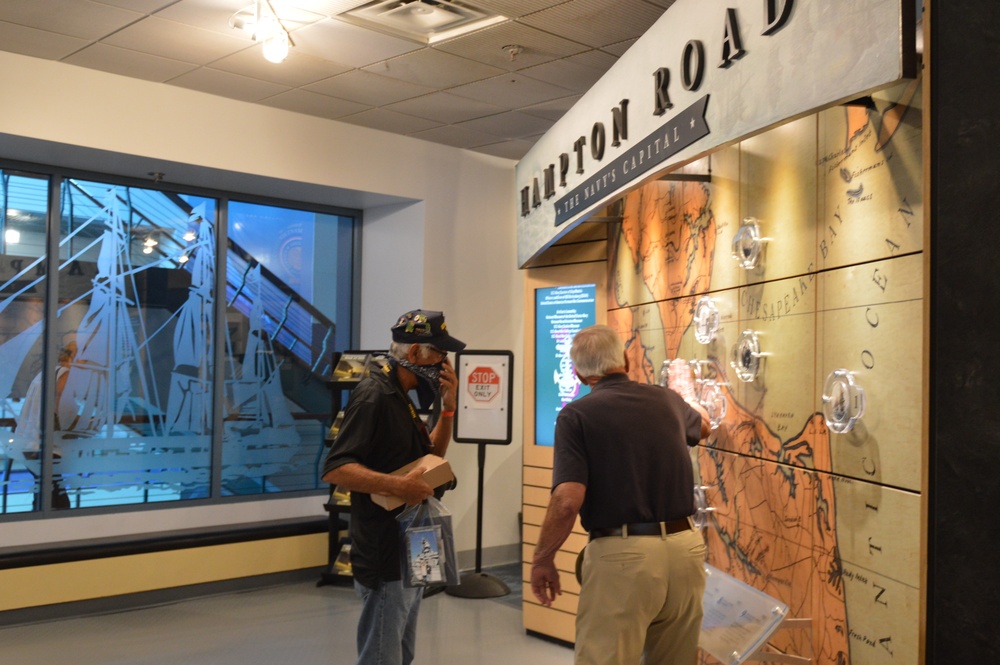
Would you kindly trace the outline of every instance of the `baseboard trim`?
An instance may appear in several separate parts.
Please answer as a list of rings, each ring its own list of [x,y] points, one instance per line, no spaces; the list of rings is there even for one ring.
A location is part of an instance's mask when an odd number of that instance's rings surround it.
[[[133,536],[91,539],[38,546],[4,548],[0,549],[0,570],[29,567],[193,548],[313,534],[329,531],[329,523],[326,517],[302,518],[277,520],[225,527],[207,527]]]
[[[514,544],[495,546],[488,548],[483,548],[481,552],[482,566],[483,568],[513,563],[521,561],[521,546],[519,542]],[[465,571],[474,570],[476,554],[475,550],[457,551],[457,557],[460,570]]]
[[[182,586],[114,596],[4,611],[0,613],[0,627],[37,623],[73,618],[130,611],[147,607],[171,604],[194,598],[237,592],[307,581],[316,583],[322,572],[323,568],[311,568],[276,573]]]

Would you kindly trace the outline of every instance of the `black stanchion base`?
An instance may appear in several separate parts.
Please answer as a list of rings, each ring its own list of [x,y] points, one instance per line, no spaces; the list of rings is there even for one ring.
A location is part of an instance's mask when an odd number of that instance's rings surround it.
[[[492,598],[505,596],[511,593],[509,587],[500,579],[487,573],[476,572],[462,574],[460,584],[446,587],[446,591],[448,595],[466,598]]]
[[[427,598],[442,592],[447,588],[444,586],[430,586],[424,588],[422,595],[423,598]]]

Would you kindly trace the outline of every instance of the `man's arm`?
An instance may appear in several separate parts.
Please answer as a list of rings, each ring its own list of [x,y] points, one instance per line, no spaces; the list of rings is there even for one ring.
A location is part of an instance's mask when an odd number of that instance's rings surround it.
[[[546,607],[551,606],[556,596],[561,594],[559,575],[554,563],[555,554],[568,537],[571,532],[585,497],[586,486],[576,482],[562,482],[553,490],[533,558],[531,573],[532,590],[536,598]]]
[[[404,500],[407,505],[414,505],[433,495],[433,488],[422,479],[424,469],[419,466],[405,475],[384,474],[372,470],[359,463],[348,463],[333,469],[324,475],[322,481],[337,485],[341,489],[373,495],[396,496]]]
[[[430,439],[433,446],[433,454],[444,457],[451,441],[454,419],[454,412],[457,406],[457,386],[458,382],[457,375],[449,360],[446,358],[443,364],[440,381],[441,397],[441,408],[442,412],[434,428],[430,433]]]
[[[712,431],[710,419],[707,410],[698,402],[693,400],[689,400],[688,403],[694,410],[698,412],[701,417],[701,427],[700,438],[705,439],[709,437]]]

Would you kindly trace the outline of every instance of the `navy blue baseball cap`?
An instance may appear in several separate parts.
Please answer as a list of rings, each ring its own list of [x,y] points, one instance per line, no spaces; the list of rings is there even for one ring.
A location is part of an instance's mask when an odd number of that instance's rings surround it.
[[[464,349],[466,344],[451,336],[448,331],[443,312],[437,311],[427,311],[418,309],[410,311],[400,316],[396,323],[392,328],[392,340],[399,343],[412,344],[428,344],[442,350],[456,352]]]

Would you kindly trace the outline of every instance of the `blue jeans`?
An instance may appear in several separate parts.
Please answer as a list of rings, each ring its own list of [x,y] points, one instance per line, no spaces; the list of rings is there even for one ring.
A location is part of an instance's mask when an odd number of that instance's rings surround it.
[[[371,589],[355,580],[354,585],[363,605],[358,627],[357,640],[358,656],[357,665],[409,665],[414,658],[417,620],[423,588],[405,588],[401,581],[381,582],[377,589]]]

